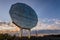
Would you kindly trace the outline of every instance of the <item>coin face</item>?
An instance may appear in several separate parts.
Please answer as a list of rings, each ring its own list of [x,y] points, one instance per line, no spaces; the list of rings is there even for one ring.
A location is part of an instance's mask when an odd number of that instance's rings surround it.
[[[29,6],[23,3],[16,3],[12,5],[9,12],[11,17],[12,21],[13,22],[19,26],[23,28],[27,28],[31,29],[31,28],[35,27],[38,21],[38,19],[37,15],[33,9]]]

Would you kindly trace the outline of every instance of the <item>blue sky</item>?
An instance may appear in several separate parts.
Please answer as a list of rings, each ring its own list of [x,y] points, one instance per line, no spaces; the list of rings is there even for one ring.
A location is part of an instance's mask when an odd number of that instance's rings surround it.
[[[0,20],[7,21],[11,21],[10,15],[9,14],[9,10],[12,4],[19,2],[24,3],[30,6],[34,9],[37,14],[39,19],[41,18],[44,19],[46,18],[51,19],[59,19],[60,21],[60,0],[0,0]]]
[[[33,29],[38,30],[42,29],[40,30],[45,29],[51,29],[51,30],[55,29],[56,31],[56,29],[60,30],[60,0],[0,0],[0,20],[5,21],[9,21],[7,22],[11,21],[10,15],[9,14],[9,10],[12,4],[19,2],[24,3],[30,6],[34,9],[38,16],[39,21],[38,22],[37,26],[34,28]]]

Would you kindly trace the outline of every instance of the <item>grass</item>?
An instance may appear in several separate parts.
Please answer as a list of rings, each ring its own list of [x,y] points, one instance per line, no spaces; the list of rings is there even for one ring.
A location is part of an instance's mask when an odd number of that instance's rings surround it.
[[[38,37],[34,36],[29,37],[31,38],[25,37],[21,37],[21,38],[14,35],[15,36],[12,36],[8,34],[0,34],[0,40],[60,40],[60,35],[46,35],[42,37],[40,36]]]

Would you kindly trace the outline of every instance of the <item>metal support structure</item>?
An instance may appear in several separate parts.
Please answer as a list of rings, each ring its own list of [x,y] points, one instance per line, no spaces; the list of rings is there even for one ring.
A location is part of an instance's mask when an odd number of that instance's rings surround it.
[[[22,27],[20,30],[20,37],[22,37]]]
[[[29,31],[28,34],[28,38],[32,37],[31,36],[31,30],[29,29],[30,30],[26,29]],[[20,38],[22,38],[22,31],[23,29],[21,27],[20,32]]]
[[[31,30],[27,30],[29,31],[28,35],[29,33],[28,38],[32,37],[31,36]]]
[[[38,35],[38,31],[36,29],[36,38]]]

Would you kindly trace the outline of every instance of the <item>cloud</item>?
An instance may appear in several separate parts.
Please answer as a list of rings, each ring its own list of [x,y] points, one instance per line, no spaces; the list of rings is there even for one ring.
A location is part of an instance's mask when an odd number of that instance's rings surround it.
[[[5,31],[5,33],[8,32],[16,32],[21,30],[16,26],[12,24],[12,26],[10,22],[10,24],[4,22],[0,22],[0,32],[4,33]]]
[[[60,30],[60,20],[58,19],[50,19],[46,18],[44,19],[39,19],[36,27],[35,27],[30,30]]]
[[[56,20],[55,23],[56,24],[60,24],[60,20]]]

